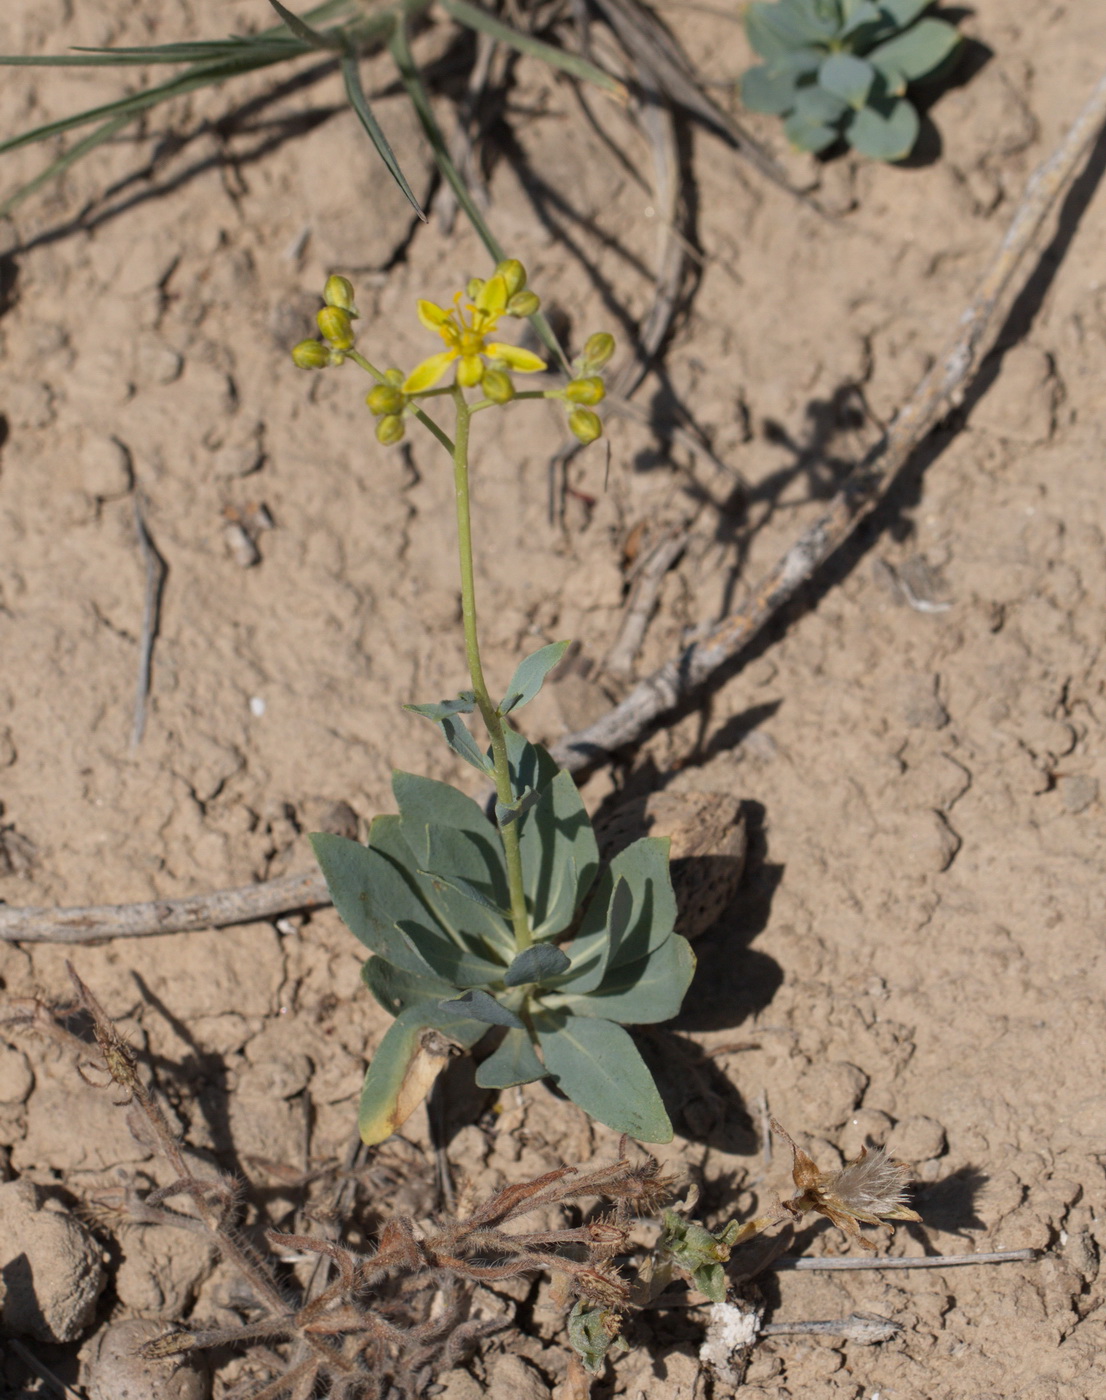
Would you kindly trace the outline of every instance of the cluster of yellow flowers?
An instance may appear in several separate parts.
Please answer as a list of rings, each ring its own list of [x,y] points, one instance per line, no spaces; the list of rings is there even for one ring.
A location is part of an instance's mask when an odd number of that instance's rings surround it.
[[[349,357],[374,374],[379,381],[366,397],[366,403],[378,420],[376,434],[381,443],[392,444],[404,438],[406,409],[418,397],[450,391],[437,387],[451,366],[455,366],[453,385],[463,389],[481,389],[487,404],[505,404],[517,395],[511,373],[536,373],[548,368],[545,361],[525,348],[492,339],[501,317],[526,318],[540,310],[540,298],[527,287],[527,271],[516,258],[501,261],[490,278],[471,278],[464,290],[457,293],[450,309],[420,298],[416,311],[423,326],[439,335],[446,348],[421,361],[408,375],[397,369],[377,372],[357,352],[353,321],[358,318],[352,283],[338,274],[329,277],[324,288],[324,305],[317,315],[317,326],[324,339],[304,339],[291,351],[295,364],[304,369],[319,369],[341,364]],[[550,389],[529,397],[560,398],[569,406],[568,427],[586,445],[602,435],[602,421],[592,408],[606,396],[601,371],[614,354],[615,340],[607,333],[595,333],[588,339],[582,356],[574,363],[575,375],[563,389]]]

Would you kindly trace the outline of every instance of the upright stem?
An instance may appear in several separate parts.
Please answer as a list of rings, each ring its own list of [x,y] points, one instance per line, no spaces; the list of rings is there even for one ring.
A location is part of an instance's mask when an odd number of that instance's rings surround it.
[[[515,799],[511,785],[504,726],[485,683],[479,651],[472,542],[468,464],[468,448],[471,411],[460,388],[455,386],[453,393],[456,410],[456,430],[453,458],[461,581],[463,626],[468,667],[477,705],[490,737],[497,797],[501,804],[509,804]],[[532,937],[525,898],[517,821],[499,828],[505,853],[513,926],[517,951],[531,947]]]

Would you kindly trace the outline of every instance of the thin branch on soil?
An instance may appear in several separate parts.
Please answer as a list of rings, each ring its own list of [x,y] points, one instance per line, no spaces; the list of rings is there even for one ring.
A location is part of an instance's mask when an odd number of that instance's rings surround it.
[[[995,258],[958,323],[959,334],[937,365],[926,375],[880,441],[848,477],[825,514],[794,543],[754,589],[748,601],[680,655],[645,679],[618,705],[587,728],[562,738],[551,750],[557,762],[573,772],[591,767],[613,752],[640,739],[662,715],[677,708],[743,650],[841,544],[861,518],[871,510],[905,462],[949,407],[962,399],[984,338],[993,327],[998,305],[1052,205],[1075,174],[1083,154],[1106,120],[1106,75],[1051,157],[1032,175]],[[314,872],[185,900],[58,910],[0,906],[0,940],[84,942],[103,938],[186,931],[272,918],[296,910],[330,904],[321,876]]]
[[[889,1341],[904,1331],[904,1325],[875,1314],[852,1313],[847,1318],[835,1320],[799,1322],[763,1323],[759,1329],[759,1336],[810,1335],[839,1337],[869,1345]]]
[[[664,578],[683,553],[689,536],[689,527],[669,529],[646,555],[635,572],[618,634],[600,667],[602,673],[617,680],[628,681],[632,679],[636,660],[641,648],[648,624],[653,615]]]
[[[78,1392],[67,1385],[39,1360],[34,1355],[18,1338],[8,1337],[7,1345],[39,1378],[55,1394],[66,1400],[83,1400]]]
[[[717,624],[702,638],[640,683],[621,703],[587,728],[562,738],[551,750],[557,763],[573,772],[592,767],[613,752],[639,740],[662,715],[676,709],[733,660],[843,543],[860,519],[872,509],[909,457],[949,409],[962,399],[985,337],[993,328],[998,307],[1051,206],[1075,174],[1084,153],[1106,120],[1106,75],[1054,152],[1030,179],[998,251],[961,318],[955,339],[894,419],[883,438],[851,472],[823,516],[800,537],[756,585],[744,605]]]
[[[900,1257],[870,1257],[816,1258],[800,1256],[785,1256],[767,1265],[768,1271],[822,1271],[888,1269],[917,1269],[999,1264],[1011,1262],[1035,1262],[1042,1252],[1033,1248],[1017,1250],[944,1256]]]
[[[131,748],[138,748],[144,734],[151,681],[153,647],[159,630],[161,594],[168,569],[165,561],[157,549],[148,530],[142,494],[137,488],[134,495],[134,510],[137,535],[146,570],[144,606],[139,652],[139,672],[137,682]]]
[[[110,906],[97,906],[60,909],[34,908],[10,908],[0,904],[0,941],[83,943],[107,938],[141,936],[192,931],[271,919],[294,910],[311,909],[331,904],[322,872],[315,870],[297,875],[290,875],[249,886],[192,897]]]

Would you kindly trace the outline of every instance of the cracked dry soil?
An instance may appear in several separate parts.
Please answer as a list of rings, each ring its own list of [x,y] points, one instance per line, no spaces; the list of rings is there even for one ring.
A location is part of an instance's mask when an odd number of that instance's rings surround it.
[[[595,809],[658,786],[740,800],[750,839],[746,875],[727,911],[697,944],[702,972],[677,1025],[644,1039],[679,1128],[663,1159],[701,1184],[706,1212],[719,1223],[786,1188],[786,1153],[762,1157],[763,1103],[826,1166],[870,1140],[912,1164],[923,1225],[898,1232],[897,1255],[1038,1247],[1037,1263],[941,1271],[771,1276],[763,1296],[774,1322],[880,1313],[906,1329],[881,1347],[779,1335],[756,1348],[742,1400],[1061,1400],[1102,1394],[1106,1064],[1106,544],[1102,506],[1106,364],[1106,206],[1100,145],[963,408],[922,450],[886,504],[711,700],[584,788]],[[14,905],[93,904],[192,894],[308,867],[304,832],[337,800],[364,818],[389,807],[392,766],[468,782],[398,704],[452,693],[461,683],[450,475],[428,438],[392,452],[377,448],[352,370],[308,378],[289,362],[329,270],[351,275],[378,357],[403,365],[427,353],[413,299],[445,297],[485,260],[466,225],[417,228],[369,156],[332,74],[268,100],[239,122],[215,122],[272,81],[186,98],[154,123],[177,136],[150,166],[147,142],[121,140],[30,201],[4,229],[0,486],[0,899]],[[582,664],[527,712],[530,735],[551,741],[609,703],[593,672],[615,638],[626,586],[624,546],[641,522],[693,526],[638,657],[642,675],[738,596],[810,520],[949,335],[1031,169],[1048,153],[1097,75],[1106,23],[1098,5],[979,0],[964,29],[991,52],[932,105],[941,151],[914,169],[877,168],[845,158],[813,170],[836,217],[826,221],[766,184],[709,134],[686,137],[701,263],[695,296],[638,400],[662,426],[680,403],[748,491],[641,423],[611,418],[609,440],[573,461],[562,523],[548,519],[548,461],[562,430],[552,409],[480,423],[474,470],[486,665],[502,679],[523,650],[564,635],[580,640]],[[150,1061],[190,1141],[251,1182],[278,1220],[305,1204],[287,1176],[347,1151],[364,1061],[386,1026],[360,986],[358,945],[328,910],[271,924],[77,947],[0,945],[3,994],[67,998],[66,956]],[[645,146],[624,113],[603,107],[604,136],[630,154],[625,165],[582,119],[570,89],[527,61],[518,67],[515,162],[494,160],[489,219],[578,338],[606,326],[625,339],[649,304],[657,237]],[[122,1170],[155,1181],[158,1170],[110,1100],[41,1041],[0,1046],[2,1168],[75,1207],[98,1200]],[[617,1139],[533,1085],[494,1105],[474,1101],[458,1075],[445,1117],[452,1168],[477,1190],[615,1152]],[[230,1277],[189,1235],[125,1227],[102,1211],[92,1217],[110,1274],[97,1317],[217,1318],[234,1297]],[[0,24],[4,52],[157,42],[211,33],[212,6],[8,0]],[[526,1320],[444,1381],[443,1397],[549,1395],[566,1370],[557,1315],[503,1290],[485,1304]],[[695,1312],[666,1313],[596,1392],[664,1400],[703,1396]],[[32,70],[0,84],[5,133],[114,95],[111,76]],[[146,735],[130,746],[145,572],[133,529],[136,489],[167,571]],[[709,79],[731,79],[748,62],[740,27],[725,16],[667,5],[662,11]],[[376,107],[418,192],[429,189],[429,163],[404,104],[392,94]],[[426,1213],[422,1175],[395,1170],[383,1209]],[[45,1394],[15,1355],[4,1353],[3,1394]],[[254,526],[259,560],[246,569],[227,525]],[[259,22],[255,4],[219,5],[217,29]],[[5,187],[36,170],[41,151],[4,157]],[[800,1239],[810,1254],[845,1252],[830,1229]],[[45,1349],[58,1374],[75,1382],[72,1348]],[[421,1111],[407,1133],[421,1162],[430,1130]]]

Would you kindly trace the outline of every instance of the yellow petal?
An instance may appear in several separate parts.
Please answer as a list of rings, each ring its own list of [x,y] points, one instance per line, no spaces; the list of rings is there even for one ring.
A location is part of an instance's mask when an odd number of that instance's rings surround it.
[[[402,386],[403,392],[409,394],[421,393],[433,387],[443,375],[448,367],[457,357],[455,351],[444,351],[429,357],[419,364],[408,376]]]
[[[479,310],[497,316],[505,309],[508,299],[508,292],[506,280],[502,275],[497,274],[487,280],[481,289],[475,303]]]
[[[458,384],[465,388],[475,387],[483,379],[484,367],[481,356],[474,354],[460,356],[457,377]]]
[[[538,372],[547,368],[546,363],[535,354],[520,347],[508,344],[491,343],[486,346],[486,353],[498,359],[502,359],[514,370],[526,373]]]
[[[436,330],[449,318],[449,313],[439,306],[427,300],[419,299],[417,303],[417,311],[418,317],[423,326],[431,330]]]

